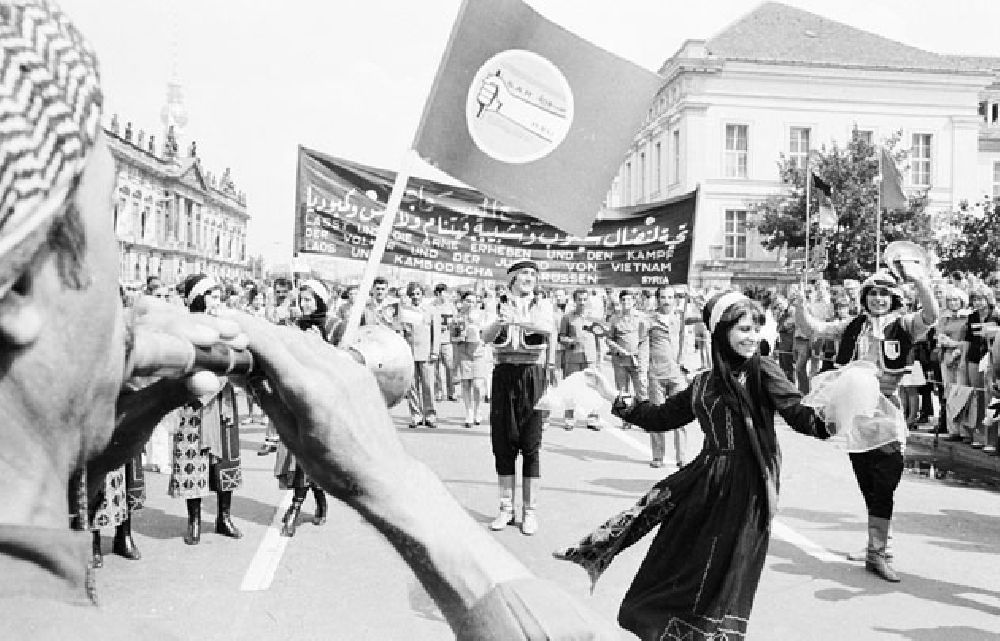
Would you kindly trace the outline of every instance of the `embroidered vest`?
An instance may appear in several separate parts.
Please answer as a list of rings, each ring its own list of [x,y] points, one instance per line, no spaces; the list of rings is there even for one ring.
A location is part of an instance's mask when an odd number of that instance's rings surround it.
[[[898,316],[884,327],[883,337],[880,341],[880,350],[881,362],[876,364],[887,373],[904,373],[907,369],[907,359],[913,344],[912,335],[902,326],[901,317]],[[866,358],[868,354],[857,354],[858,339],[868,318],[867,314],[862,313],[853,319],[845,329],[840,341],[835,363],[839,367],[859,358]]]

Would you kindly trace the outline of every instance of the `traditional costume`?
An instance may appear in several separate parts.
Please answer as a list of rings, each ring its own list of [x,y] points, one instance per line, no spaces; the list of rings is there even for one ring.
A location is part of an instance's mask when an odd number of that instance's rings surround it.
[[[585,567],[594,583],[617,555],[652,530],[660,527],[620,607],[618,622],[644,640],[743,639],[766,555],[772,518],[777,509],[781,455],[774,427],[774,412],[778,412],[793,430],[822,439],[830,435],[813,409],[800,404],[801,396],[773,360],[756,355],[744,361],[729,346],[728,331],[746,313],[760,313],[756,305],[740,294],[730,293],[714,297],[704,309],[706,323],[712,331],[713,369],[696,375],[690,386],[659,404],[638,400],[628,403],[619,396],[612,408],[614,414],[646,430],[660,432],[677,429],[696,419],[705,434],[703,451],[685,467],[657,483],[633,507],[613,517],[575,545],[555,555]],[[736,318],[719,325],[723,312],[737,304]]]
[[[545,392],[548,378],[546,368],[549,358],[553,329],[551,308],[529,295],[512,297],[510,304],[514,306],[519,317],[534,326],[548,328],[547,333],[534,333],[517,324],[495,323],[490,327],[498,331],[491,337],[494,346],[495,364],[492,376],[490,418],[492,448],[500,493],[499,515],[491,524],[492,529],[499,530],[514,522],[515,463],[519,454],[522,458],[523,480],[523,509],[522,532],[531,535],[537,530],[536,509],[540,475],[540,454],[544,414],[534,408]],[[515,274],[522,269],[539,270],[533,261],[520,261],[509,267],[508,274]]]
[[[242,534],[231,520],[232,493],[242,485],[239,426],[236,397],[234,387],[228,381],[217,394],[199,403],[190,403],[177,410],[178,424],[173,440],[171,477],[168,482],[168,492],[171,497],[187,499],[188,529],[184,540],[185,544],[194,545],[200,542],[201,499],[214,491],[218,498],[216,532],[232,538],[241,538]],[[214,279],[203,274],[188,276],[184,283],[185,297],[191,312],[205,312],[205,295],[220,286]]]

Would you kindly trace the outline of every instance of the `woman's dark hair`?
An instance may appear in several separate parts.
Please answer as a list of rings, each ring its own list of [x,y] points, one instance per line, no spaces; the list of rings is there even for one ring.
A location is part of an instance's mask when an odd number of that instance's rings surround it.
[[[328,311],[327,305],[319,295],[308,286],[300,286],[300,292],[305,291],[309,291],[312,295],[316,306],[316,310],[313,314],[313,316],[319,316],[321,315],[325,317]]]
[[[748,400],[761,398],[760,363],[760,354],[754,354],[750,359],[745,359],[736,353],[731,346],[728,335],[731,329],[746,315],[750,315],[752,322],[759,326],[764,324],[765,316],[760,304],[751,299],[742,299],[729,306],[722,314],[711,336],[711,344],[713,375],[717,379],[724,403],[742,415],[748,411],[755,425],[763,425],[760,404]],[[737,379],[741,374],[745,374],[745,386],[749,396],[740,390],[740,384]]]

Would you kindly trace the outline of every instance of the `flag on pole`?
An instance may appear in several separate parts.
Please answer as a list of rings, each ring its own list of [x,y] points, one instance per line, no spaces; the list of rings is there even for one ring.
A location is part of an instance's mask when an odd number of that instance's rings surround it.
[[[493,198],[577,236],[586,235],[603,202],[624,155],[645,118],[652,100],[663,83],[660,76],[603,50],[546,19],[520,0],[464,0],[459,12],[418,127],[413,147],[424,160]]]
[[[895,161],[883,146],[880,151],[881,155],[881,165],[880,197],[881,207],[891,210],[906,210],[909,205],[908,200],[902,188],[903,182]]]
[[[810,172],[812,180],[812,186],[817,191],[819,204],[818,211],[818,224],[821,229],[832,230],[836,228],[838,221],[838,217],[832,202],[832,186],[812,171]]]

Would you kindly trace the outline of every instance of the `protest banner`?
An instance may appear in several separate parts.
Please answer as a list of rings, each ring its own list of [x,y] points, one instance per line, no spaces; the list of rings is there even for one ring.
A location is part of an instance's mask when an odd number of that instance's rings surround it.
[[[410,177],[381,260],[381,264],[461,277],[473,281],[507,281],[506,268],[515,261],[531,258],[539,263],[542,284],[566,286],[650,286],[687,283],[697,191],[658,203],[602,211],[587,237],[575,237],[488,197],[478,190]],[[324,255],[363,261],[368,259],[396,177],[394,172],[340,159],[300,146],[294,250],[303,255]]]

